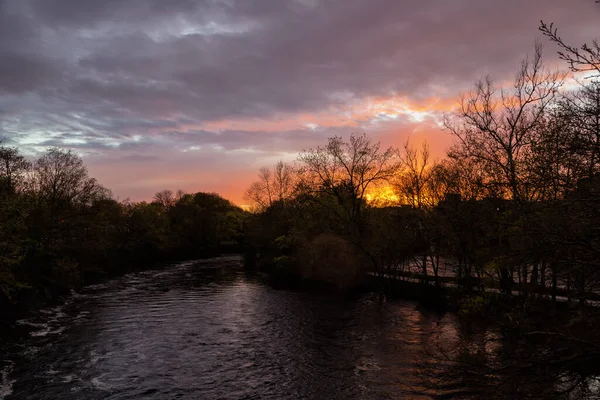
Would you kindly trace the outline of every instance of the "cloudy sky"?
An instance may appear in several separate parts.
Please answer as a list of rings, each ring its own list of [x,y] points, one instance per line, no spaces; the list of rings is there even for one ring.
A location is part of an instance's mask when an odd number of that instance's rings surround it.
[[[440,116],[454,108],[458,94],[470,87],[476,78],[489,74],[497,81],[510,81],[525,54],[532,51],[540,20],[555,21],[564,39],[576,45],[600,36],[600,6],[589,0],[0,0],[0,138],[32,157],[50,146],[70,147],[84,157],[91,174],[120,198],[150,199],[155,192],[164,188],[217,192],[241,205],[242,195],[259,167],[294,158],[297,151],[324,143],[329,136],[365,132],[386,145],[398,145],[408,138],[416,142],[426,137],[436,155],[441,156],[452,139],[438,125]],[[544,41],[547,64],[558,66],[556,48]]]

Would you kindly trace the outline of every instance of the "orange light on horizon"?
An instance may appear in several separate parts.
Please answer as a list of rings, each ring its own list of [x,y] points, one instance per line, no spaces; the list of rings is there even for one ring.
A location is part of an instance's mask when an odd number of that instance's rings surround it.
[[[388,185],[377,187],[372,188],[366,193],[364,197],[368,204],[375,207],[386,207],[400,204],[400,197],[396,193],[391,185]]]

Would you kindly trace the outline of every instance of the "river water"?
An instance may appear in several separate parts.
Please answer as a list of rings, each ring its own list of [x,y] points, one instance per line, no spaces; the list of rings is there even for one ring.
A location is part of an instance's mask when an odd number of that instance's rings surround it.
[[[68,297],[60,306],[42,310],[34,316],[16,323],[12,339],[5,337],[0,345],[0,398],[13,399],[327,399],[406,399],[479,398],[497,383],[492,376],[468,373],[468,369],[457,368],[457,358],[476,357],[479,363],[492,367],[501,340],[493,330],[463,327],[452,314],[441,314],[421,309],[416,303],[401,301],[379,302],[376,296],[368,295],[352,300],[338,296],[272,289],[240,268],[241,261],[237,256],[171,265],[163,269],[130,274],[104,284],[91,286]]]

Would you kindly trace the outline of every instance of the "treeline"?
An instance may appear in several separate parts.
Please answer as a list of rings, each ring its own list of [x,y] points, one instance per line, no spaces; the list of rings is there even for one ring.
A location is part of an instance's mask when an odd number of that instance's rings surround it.
[[[51,149],[31,163],[15,148],[0,146],[0,311],[0,317],[20,311],[32,304],[52,299],[57,295],[99,279],[139,268],[148,267],[162,261],[218,255],[221,252],[239,252],[241,248],[244,211],[213,193],[175,194],[167,190],[157,193],[153,202],[135,202],[114,200],[110,192],[89,175],[81,158],[71,151],[57,148]]]
[[[597,75],[579,80],[575,89],[564,86],[571,77],[564,73],[549,70],[543,65],[541,45],[536,45],[534,54],[523,61],[512,84],[505,87],[496,85],[490,77],[477,81],[472,91],[461,95],[457,112],[445,118],[444,127],[457,139],[443,160],[432,160],[427,144],[417,149],[407,142],[402,149],[383,149],[364,135],[352,135],[347,142],[338,137],[330,138],[326,146],[302,151],[295,163],[260,169],[258,180],[247,190],[246,197],[258,209],[248,226],[249,259],[258,267],[280,276],[325,280],[341,287],[359,283],[367,272],[381,277],[419,280],[434,287],[450,282],[464,292],[498,292],[528,296],[568,297],[582,303],[590,299],[600,299],[600,81],[600,47],[583,46],[581,50],[565,45],[551,26],[541,25],[542,32],[564,49],[562,56],[574,72],[589,71]],[[377,197],[383,186],[394,194],[385,198]]]

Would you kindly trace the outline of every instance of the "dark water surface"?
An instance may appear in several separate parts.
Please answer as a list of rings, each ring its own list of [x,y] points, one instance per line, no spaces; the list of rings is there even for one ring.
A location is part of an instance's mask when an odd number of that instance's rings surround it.
[[[477,398],[482,382],[473,382],[462,374],[454,376],[452,363],[446,359],[457,346],[476,348],[479,354],[492,353],[496,340],[491,332],[464,332],[452,314],[442,315],[422,310],[413,302],[391,302],[380,304],[374,295],[352,300],[318,294],[275,290],[241,271],[239,257],[227,257],[203,261],[182,263],[164,269],[131,274],[104,284],[88,287],[68,298],[63,305],[42,311],[35,317],[17,322],[21,340],[4,339],[0,347],[0,398],[13,399],[128,399],[146,398],[169,399],[363,399],[446,398]]]

